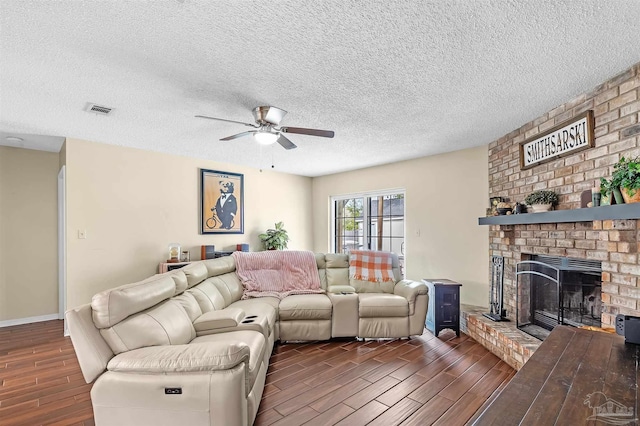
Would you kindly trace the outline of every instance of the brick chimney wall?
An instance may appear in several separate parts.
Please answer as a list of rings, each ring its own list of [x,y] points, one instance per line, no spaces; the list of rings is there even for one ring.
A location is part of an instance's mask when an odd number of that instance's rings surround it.
[[[522,202],[527,195],[535,190],[552,189],[561,196],[557,209],[567,210],[580,208],[581,193],[598,185],[600,177],[610,177],[615,163],[622,157],[640,157],[640,62],[587,93],[557,107],[489,145],[489,197],[502,196],[513,202]],[[602,261],[602,296],[603,302],[602,327],[613,327],[615,315],[621,313],[640,316],[640,266],[638,253],[640,228],[636,219],[548,224],[518,225],[490,225],[490,255],[505,256],[504,300],[508,318],[515,320],[516,306],[515,264],[531,254],[541,254]],[[587,110],[593,110],[595,122],[595,147],[524,170],[520,170],[519,147],[520,143],[578,115]]]

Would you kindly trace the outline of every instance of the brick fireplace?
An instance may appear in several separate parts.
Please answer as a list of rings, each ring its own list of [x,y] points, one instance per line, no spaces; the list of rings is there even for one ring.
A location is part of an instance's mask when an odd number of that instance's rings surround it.
[[[602,310],[601,321],[603,327],[613,328],[615,315],[619,313],[639,315],[638,302],[640,291],[637,280],[640,270],[638,263],[637,220],[606,220],[602,221],[549,224],[513,225],[492,225],[490,232],[490,249],[492,254],[499,254],[505,257],[504,300],[508,318],[515,321],[516,298],[515,263],[527,259],[529,254],[543,254],[580,259],[602,260]]]
[[[639,235],[640,203],[623,207],[624,211],[610,207],[601,209],[592,219],[580,206],[582,192],[599,185],[599,177],[610,177],[615,163],[622,157],[640,157],[640,62],[586,93],[550,111],[490,144],[489,149],[489,197],[500,196],[512,202],[523,202],[525,196],[536,190],[545,189],[553,190],[561,196],[557,210],[566,211],[558,214],[559,220],[548,223],[490,224],[489,255],[504,256],[504,305],[509,319],[515,322],[516,306],[516,263],[527,259],[532,255],[546,255],[600,261],[602,266],[602,307],[601,322],[603,328],[612,328],[617,313],[640,316],[639,257]],[[520,143],[566,121],[574,118],[588,110],[593,110],[595,125],[595,147],[524,170],[520,169],[519,148]]]

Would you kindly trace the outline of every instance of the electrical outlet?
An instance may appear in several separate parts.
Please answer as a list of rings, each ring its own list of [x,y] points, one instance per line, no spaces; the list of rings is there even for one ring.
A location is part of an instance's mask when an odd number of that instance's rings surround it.
[[[84,229],[79,229],[78,232],[78,239],[86,239],[87,237],[87,231]]]

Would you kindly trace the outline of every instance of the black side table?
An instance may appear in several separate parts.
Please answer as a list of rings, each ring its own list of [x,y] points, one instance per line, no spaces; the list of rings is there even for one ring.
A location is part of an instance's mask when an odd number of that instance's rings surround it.
[[[460,325],[459,321],[460,315],[460,290],[461,284],[448,279],[423,279],[429,290],[429,302],[425,327],[437,337],[440,331],[448,328],[456,332],[456,336],[460,336]]]

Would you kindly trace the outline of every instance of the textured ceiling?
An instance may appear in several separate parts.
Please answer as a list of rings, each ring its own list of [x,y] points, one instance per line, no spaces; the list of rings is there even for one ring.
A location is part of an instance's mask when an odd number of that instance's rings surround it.
[[[50,1],[0,0],[0,132],[71,137],[256,167],[275,165],[275,169],[310,177],[484,145],[565,102],[640,61],[640,0],[527,1],[523,0],[444,1],[262,1],[196,1],[192,0],[140,1]],[[276,145],[262,149],[249,137],[223,143],[219,139],[248,129],[240,125],[193,118],[198,114],[251,122],[251,108],[270,104],[289,111],[282,125],[335,130],[334,139],[289,134],[298,149],[287,151]],[[83,111],[88,101],[115,108],[111,116],[100,116]]]

